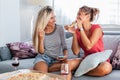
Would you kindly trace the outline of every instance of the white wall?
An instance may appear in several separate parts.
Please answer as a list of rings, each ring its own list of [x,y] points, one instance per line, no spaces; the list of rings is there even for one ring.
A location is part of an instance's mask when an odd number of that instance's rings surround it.
[[[35,22],[34,24],[36,18],[35,18],[37,14],[37,12],[41,9],[40,5],[43,6],[47,5],[51,5],[52,7],[52,0],[20,0],[20,19],[21,33],[21,41],[26,41],[31,40],[32,35],[30,34],[32,34],[32,30],[34,26]]]
[[[45,5],[51,5],[52,7],[52,0],[37,0],[36,1],[37,3],[32,2],[36,0],[33,0],[0,0],[0,46],[4,46],[7,43],[21,41],[26,41],[31,40],[31,35],[32,37],[31,33],[34,22],[33,20],[32,22],[33,17],[36,16],[37,12],[40,8],[39,5],[45,6]],[[45,3],[44,1],[47,1],[46,4]]]
[[[20,26],[21,34],[20,38],[21,36],[21,41],[27,41],[31,39],[31,18],[33,14],[33,10],[34,6],[29,5],[27,2],[27,0],[20,0],[20,24],[21,28]]]
[[[19,14],[20,16],[19,9],[19,0],[0,0],[0,46],[3,46],[7,43],[11,42],[20,41],[20,18]]]

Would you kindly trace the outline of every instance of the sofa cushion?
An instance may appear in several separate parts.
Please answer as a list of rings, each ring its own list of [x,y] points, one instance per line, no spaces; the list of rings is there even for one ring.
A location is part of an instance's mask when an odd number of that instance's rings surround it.
[[[105,50],[110,49],[113,51],[110,57],[111,62],[113,58],[113,57],[117,50],[118,45],[120,40],[120,35],[104,35],[103,39],[104,43]]]
[[[120,71],[120,70],[114,70],[109,74],[101,77],[89,76],[84,75],[79,77],[73,77],[72,80],[120,80],[120,75],[119,77]]]
[[[0,62],[1,60],[1,55],[0,57]]]
[[[75,77],[78,77],[83,75],[84,74],[97,67],[99,63],[106,61],[110,56],[112,52],[112,50],[106,50],[102,52],[99,52],[89,55],[84,59],[83,59],[75,73]]]
[[[68,52],[68,57],[69,59],[73,58],[77,58],[79,56],[74,55],[71,49],[72,41],[72,37],[68,38],[67,37],[66,41]]]
[[[67,38],[68,38],[72,37],[72,33],[66,31],[65,33],[66,37]]]
[[[19,60],[19,66],[17,68],[18,70],[23,69],[29,69],[33,68],[34,65],[33,62],[35,58],[32,58],[28,59],[23,59]],[[12,61],[11,60],[7,60],[5,61],[1,61],[0,64],[0,73],[11,72],[9,71],[14,71],[14,67],[12,65]],[[0,78],[0,80],[1,80],[1,79]]]
[[[37,54],[34,49],[32,45],[32,44],[24,42],[16,42],[12,43],[8,43],[7,45],[10,50],[13,57],[19,57],[19,59],[32,58],[34,58]]]
[[[112,62],[113,69],[120,69],[120,42],[117,49],[117,51],[113,57]]]
[[[11,55],[9,50],[7,46],[3,46],[5,47],[0,47],[0,56],[2,61],[11,59]]]

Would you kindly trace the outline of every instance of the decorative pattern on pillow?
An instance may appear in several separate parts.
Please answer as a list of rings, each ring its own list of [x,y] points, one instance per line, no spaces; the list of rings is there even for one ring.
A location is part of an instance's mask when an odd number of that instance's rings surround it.
[[[99,52],[89,55],[84,59],[83,59],[78,68],[76,71],[74,76],[77,77],[82,76],[84,74],[97,67],[99,63],[100,64],[102,62],[106,61],[110,56],[112,52],[112,50],[106,50],[102,52]]]
[[[10,43],[6,44],[10,50],[13,57],[19,57],[21,59],[30,58],[34,58],[37,54],[35,51],[35,50],[32,45],[33,44],[22,42],[13,42],[15,43]]]
[[[113,69],[120,69],[120,42],[117,49],[117,50],[113,57],[112,63]]]

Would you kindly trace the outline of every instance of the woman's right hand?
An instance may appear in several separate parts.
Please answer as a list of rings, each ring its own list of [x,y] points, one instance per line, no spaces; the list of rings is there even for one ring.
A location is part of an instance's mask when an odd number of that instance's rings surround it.
[[[39,29],[38,34],[40,40],[44,40],[45,33],[44,30],[40,30]]]
[[[63,27],[69,32],[73,34],[75,33],[75,27],[73,25],[72,27],[67,25]]]

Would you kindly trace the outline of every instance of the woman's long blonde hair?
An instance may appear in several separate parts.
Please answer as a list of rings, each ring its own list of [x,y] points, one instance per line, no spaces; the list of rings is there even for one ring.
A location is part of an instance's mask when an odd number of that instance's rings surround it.
[[[39,42],[40,40],[38,38],[38,31],[40,30],[44,30],[47,25],[49,20],[50,20],[51,16],[51,12],[54,10],[49,6],[46,6],[40,10],[37,17],[36,23],[34,29],[32,38],[33,40],[33,45],[37,53],[38,51],[39,53],[38,45],[39,47]]]

